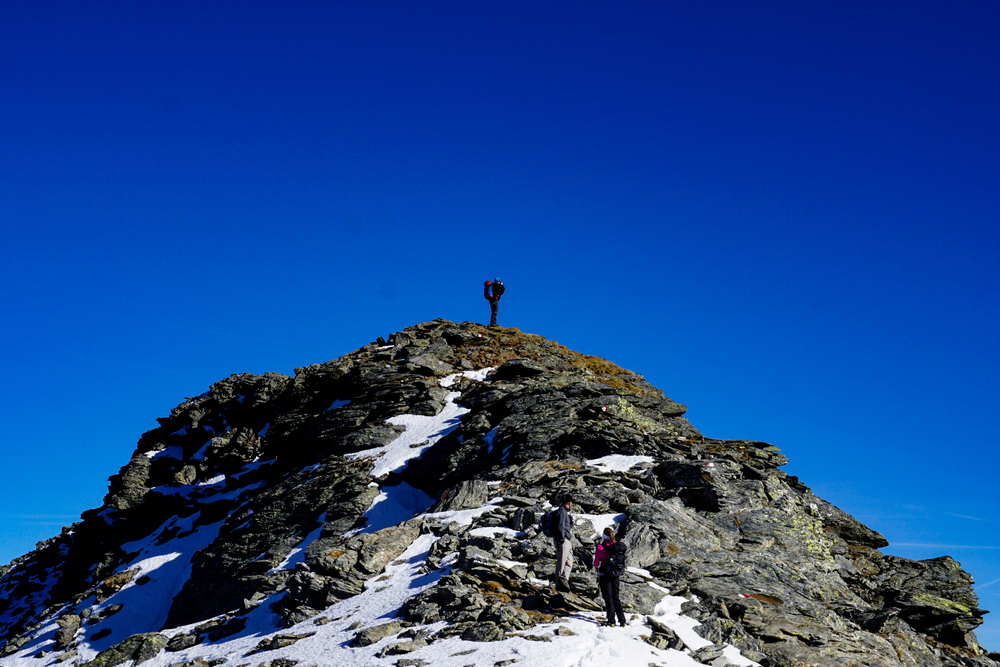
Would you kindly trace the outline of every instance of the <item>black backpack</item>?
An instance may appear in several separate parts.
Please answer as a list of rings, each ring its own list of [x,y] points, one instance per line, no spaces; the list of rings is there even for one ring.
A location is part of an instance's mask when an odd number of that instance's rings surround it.
[[[612,546],[608,562],[607,571],[609,575],[617,578],[622,576],[625,572],[626,568],[627,554],[627,547],[623,542],[619,541]]]
[[[558,510],[553,510],[548,512],[544,512],[542,515],[538,526],[540,531],[546,536],[551,538],[555,536],[556,522],[554,515]]]

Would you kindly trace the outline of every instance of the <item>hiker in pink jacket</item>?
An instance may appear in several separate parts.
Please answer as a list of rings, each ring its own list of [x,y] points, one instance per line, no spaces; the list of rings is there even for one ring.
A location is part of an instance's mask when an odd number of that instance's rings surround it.
[[[605,603],[607,618],[605,625],[614,627],[616,615],[620,625],[624,627],[627,622],[619,596],[620,584],[620,579],[609,571],[609,562],[612,550],[616,542],[613,530],[609,526],[603,530],[603,541],[597,546],[594,561],[594,567],[598,573],[599,587]]]

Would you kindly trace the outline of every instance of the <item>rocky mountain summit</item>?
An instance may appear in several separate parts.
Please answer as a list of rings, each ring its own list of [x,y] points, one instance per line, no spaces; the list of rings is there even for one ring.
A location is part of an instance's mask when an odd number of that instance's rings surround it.
[[[0,571],[0,665],[227,665],[249,667],[305,665],[591,665],[616,660],[630,665],[897,666],[994,666],[972,632],[982,622],[970,576],[949,556],[916,562],[879,552],[886,540],[779,469],[788,460],[769,443],[706,438],[683,417],[687,410],[633,372],[516,330],[436,320],[408,328],[327,363],[296,369],[295,376],[236,374],[177,406],[140,440],[131,460],[112,479],[103,505]],[[591,565],[596,535],[610,524],[629,547],[629,569],[622,581],[622,598],[631,623],[617,631],[596,625],[603,614]],[[573,492],[575,525],[572,593],[556,593],[550,584],[555,567],[553,542],[537,532],[538,517],[566,492]]]

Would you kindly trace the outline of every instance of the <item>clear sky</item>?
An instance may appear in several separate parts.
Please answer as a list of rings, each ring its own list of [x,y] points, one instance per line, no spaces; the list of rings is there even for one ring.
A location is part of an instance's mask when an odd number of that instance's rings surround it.
[[[489,321],[481,282],[498,275],[507,285],[498,320],[638,371],[688,409],[691,422],[708,436],[766,440],[792,458],[785,470],[890,539],[888,552],[917,559],[950,554],[975,576],[983,607],[995,610],[978,634],[987,647],[1000,650],[1000,514],[996,495],[1000,245],[1000,4],[985,2],[390,2],[14,2],[5,3],[0,29],[0,200],[4,367],[0,561],[20,555],[103,500],[107,478],[127,462],[138,437],[177,404],[231,373],[278,371],[325,361],[413,323],[434,319]]]

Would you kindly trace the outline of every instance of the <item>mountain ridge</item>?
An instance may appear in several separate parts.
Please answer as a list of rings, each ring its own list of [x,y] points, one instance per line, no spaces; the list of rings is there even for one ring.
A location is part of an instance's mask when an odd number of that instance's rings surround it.
[[[437,320],[408,327],[331,361],[295,369],[294,376],[235,374],[178,405],[140,440],[129,462],[111,480],[103,505],[0,572],[0,664],[182,664],[206,658],[242,665],[252,653],[227,650],[255,632],[268,636],[265,649],[294,656],[304,638],[281,632],[331,618],[328,610],[371,593],[374,581],[404,567],[396,562],[419,545],[412,576],[438,578],[400,603],[380,638],[374,626],[353,628],[352,660],[390,665],[390,653],[361,655],[362,647],[386,646],[407,633],[413,661],[449,642],[506,645],[532,630],[600,612],[586,565],[594,533],[613,524],[630,548],[631,571],[623,580],[623,602],[659,664],[671,664],[672,652],[703,664],[820,665],[993,665],[973,633],[983,617],[968,574],[948,556],[919,562],[881,554],[886,539],[813,493],[802,482],[778,469],[788,460],[767,442],[707,439],[685,419],[685,408],[634,372],[517,330]],[[568,490],[578,504],[573,595],[555,595],[546,585],[554,567],[551,544],[534,530],[539,510]],[[684,599],[685,615],[700,623],[703,644],[664,623],[666,598]],[[182,554],[168,561],[157,549],[175,548]],[[328,619],[310,638],[339,626]]]

